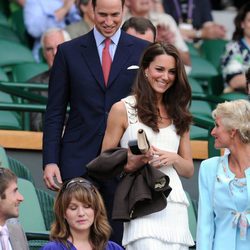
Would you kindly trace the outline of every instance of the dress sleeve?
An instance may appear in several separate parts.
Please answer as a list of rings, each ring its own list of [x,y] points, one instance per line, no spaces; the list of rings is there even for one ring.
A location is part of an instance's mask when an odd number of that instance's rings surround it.
[[[214,182],[213,180],[210,180],[211,175],[208,174],[208,170],[209,171],[213,170],[211,165],[203,161],[200,168],[199,175],[199,200],[198,213],[197,236],[197,249],[202,250],[212,250],[213,248],[214,232],[215,232],[213,205],[213,193],[212,195],[213,190],[212,186]]]

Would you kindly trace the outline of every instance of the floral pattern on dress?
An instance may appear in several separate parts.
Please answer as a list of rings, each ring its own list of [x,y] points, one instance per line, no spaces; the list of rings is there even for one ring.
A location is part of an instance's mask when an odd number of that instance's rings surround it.
[[[226,87],[231,78],[236,75],[240,74],[245,73],[248,68],[249,68],[250,62],[250,49],[248,45],[246,43],[244,39],[242,39],[238,41],[233,41],[229,42],[226,46],[225,51],[222,57],[221,64],[222,73],[225,84]]]
[[[247,196],[247,180],[244,176],[244,178],[237,178],[232,172],[231,173],[228,164],[229,163],[225,160],[228,158],[222,158],[221,162],[220,163],[221,169],[222,167],[223,177],[221,174],[217,174],[216,179],[216,181],[222,183],[222,182],[227,183],[228,183],[230,194],[234,200],[234,196],[237,196],[237,193],[241,193],[242,196],[245,195]],[[247,232],[249,225],[247,217],[250,213],[250,210],[238,211],[237,212],[236,210],[231,212],[233,216],[232,227],[234,228],[238,227],[240,231],[240,239],[242,240],[246,240]]]

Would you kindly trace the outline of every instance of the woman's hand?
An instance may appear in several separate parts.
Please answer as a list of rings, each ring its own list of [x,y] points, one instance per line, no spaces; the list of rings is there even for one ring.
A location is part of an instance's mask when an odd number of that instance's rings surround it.
[[[153,155],[153,159],[150,161],[149,162],[150,165],[154,167],[159,168],[163,166],[167,166],[174,165],[178,160],[180,156],[176,153],[166,151],[162,150],[159,149],[153,146],[151,146]]]
[[[127,163],[124,168],[124,171],[128,173],[133,172],[134,172],[140,168],[144,165],[148,163],[152,160],[152,152],[150,149],[147,153],[139,155],[132,154],[131,150],[128,147]]]

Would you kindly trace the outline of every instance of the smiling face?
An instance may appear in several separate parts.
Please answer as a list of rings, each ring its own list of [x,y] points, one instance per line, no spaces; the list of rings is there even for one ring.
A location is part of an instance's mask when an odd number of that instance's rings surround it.
[[[71,233],[72,232],[80,232],[78,231],[85,232],[89,232],[92,225],[94,221],[94,210],[90,206],[79,201],[74,198],[73,197],[65,213],[65,218],[69,225]]]
[[[120,0],[97,0],[96,5],[94,11],[94,17],[95,25],[97,29],[102,35],[106,37],[110,37],[114,35],[121,25],[123,16],[122,17],[123,10],[122,5],[122,1]]]
[[[176,62],[174,57],[166,54],[162,54],[155,57],[153,61],[149,64],[149,67],[145,69],[145,75],[154,91],[156,92],[158,96],[161,96],[173,85],[176,78]]]
[[[231,132],[227,130],[223,124],[222,125],[221,119],[220,117],[216,117],[215,122],[215,126],[211,132],[211,134],[215,139],[214,147],[218,149],[221,148],[228,148],[231,140],[230,138]]]
[[[24,200],[23,196],[19,193],[18,189],[17,184],[15,181],[11,181],[5,191],[5,197],[0,198],[0,223],[1,225],[4,224],[7,219],[11,218],[15,218],[19,216],[19,207],[20,203]]]

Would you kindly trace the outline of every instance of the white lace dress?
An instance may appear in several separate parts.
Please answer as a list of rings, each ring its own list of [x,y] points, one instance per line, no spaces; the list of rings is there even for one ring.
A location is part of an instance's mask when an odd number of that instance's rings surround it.
[[[134,219],[129,222],[124,223],[124,231],[122,243],[128,250],[140,250],[155,249],[159,250],[163,249],[180,250],[188,249],[188,247],[194,244],[188,225],[188,217],[187,208],[189,204],[181,183],[179,176],[173,166],[165,166],[159,169],[169,176],[172,190],[167,199],[167,207],[163,210],[149,215]],[[129,125],[124,134],[121,140],[121,146],[127,148],[128,142],[129,140],[136,139],[137,132],[140,128],[144,129],[151,144],[160,149],[172,152],[177,152],[179,147],[180,137],[176,132],[175,126],[172,124],[165,128],[161,128],[159,133],[154,132],[151,128],[139,122],[137,114],[133,107],[135,103],[135,99],[133,95],[122,99],[126,107]]]

